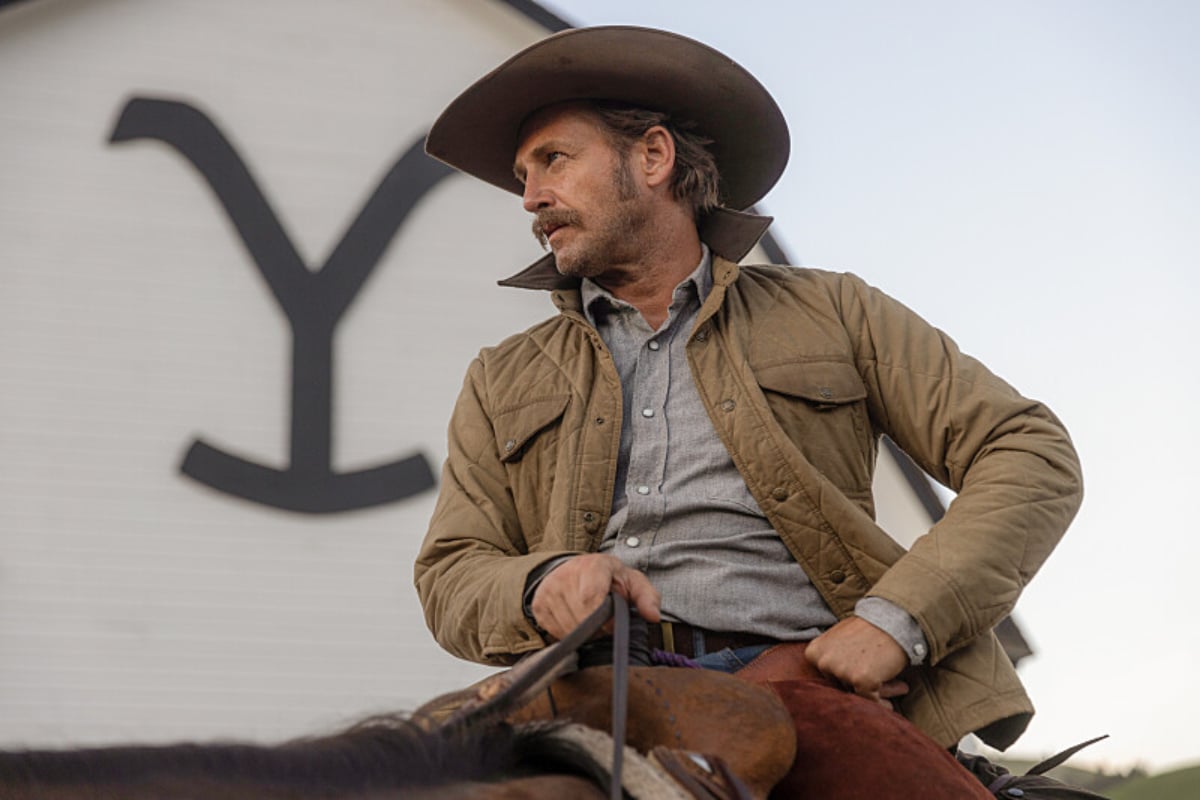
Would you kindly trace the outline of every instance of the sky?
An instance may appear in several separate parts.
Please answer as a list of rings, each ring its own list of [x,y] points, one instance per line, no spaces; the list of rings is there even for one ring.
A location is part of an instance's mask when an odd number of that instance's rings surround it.
[[[1200,435],[1191,417],[1200,384],[1194,347],[1200,339],[1200,255],[1200,3],[1089,0],[1010,0],[1006,2],[854,2],[551,0],[542,4],[577,25],[632,24],[669,29],[704,41],[742,63],[772,92],[788,119],[793,141],[789,168],[759,208],[778,218],[772,231],[794,263],[856,273],[906,303],[1027,395],[1046,401],[1070,429],[1083,463],[1087,498],[1069,533],[1023,596],[1014,614],[1037,653],[1020,667],[1039,714],[1012,753],[1040,757],[1103,733],[1112,735],[1073,761],[1122,771],[1138,764],[1156,771],[1199,762],[1200,626],[1196,621],[1200,550],[1194,503]]]

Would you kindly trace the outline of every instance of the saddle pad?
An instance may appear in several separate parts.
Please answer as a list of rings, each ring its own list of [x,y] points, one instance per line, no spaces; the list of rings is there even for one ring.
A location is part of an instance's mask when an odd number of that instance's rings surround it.
[[[985,787],[946,750],[896,712],[890,711],[871,701],[818,682],[802,680],[786,680],[766,683],[787,706],[796,731],[797,749],[793,767],[769,795],[775,800],[814,798],[825,800],[912,800],[915,796],[925,800],[995,800]]]

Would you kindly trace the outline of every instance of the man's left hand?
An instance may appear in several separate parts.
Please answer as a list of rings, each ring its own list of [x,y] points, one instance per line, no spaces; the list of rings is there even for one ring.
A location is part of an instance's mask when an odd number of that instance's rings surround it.
[[[908,685],[896,678],[910,662],[904,650],[890,635],[864,619],[852,616],[842,620],[827,631],[811,641],[805,651],[806,658],[821,672],[834,678],[859,695],[892,709],[891,699],[907,693]]]

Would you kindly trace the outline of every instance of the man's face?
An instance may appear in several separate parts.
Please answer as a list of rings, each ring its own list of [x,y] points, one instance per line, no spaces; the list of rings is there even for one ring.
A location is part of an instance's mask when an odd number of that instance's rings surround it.
[[[608,272],[613,265],[627,263],[640,249],[637,235],[645,226],[642,193],[635,182],[628,159],[614,147],[591,112],[581,104],[564,104],[537,112],[523,125],[513,170],[524,185],[524,208],[535,215],[533,230],[539,241],[553,250],[559,272],[565,275],[596,278]]]

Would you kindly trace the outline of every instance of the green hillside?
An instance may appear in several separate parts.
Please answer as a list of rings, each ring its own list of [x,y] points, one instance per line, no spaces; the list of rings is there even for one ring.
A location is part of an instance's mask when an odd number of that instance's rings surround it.
[[[1136,778],[1115,788],[1108,790],[1108,796],[1113,800],[1197,800],[1200,796],[1200,765],[1149,777]]]
[[[1135,768],[1123,774],[1063,765],[1046,774],[1069,785],[1087,789],[1111,800],[1200,800],[1200,764],[1148,777],[1141,768]],[[1021,759],[1004,759],[1002,763],[1015,774],[1022,774],[1032,766],[1034,762]]]

